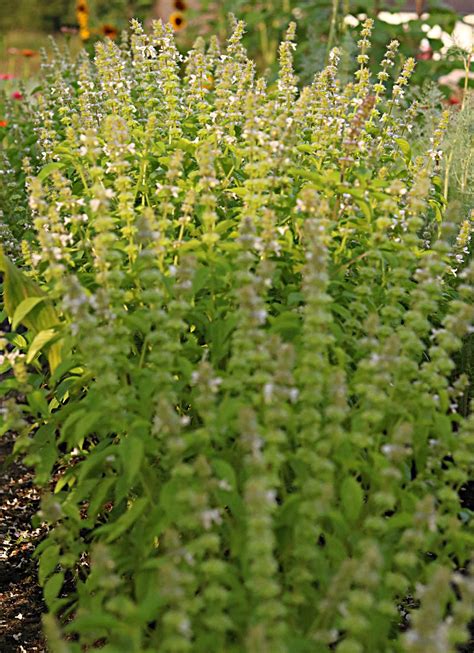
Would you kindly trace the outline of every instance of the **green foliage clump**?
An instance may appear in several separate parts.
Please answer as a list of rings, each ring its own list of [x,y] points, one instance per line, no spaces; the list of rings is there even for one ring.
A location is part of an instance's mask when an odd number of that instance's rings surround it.
[[[24,163],[32,232],[21,244],[21,271],[2,254],[4,302],[13,330],[3,335],[2,380],[3,427],[19,430],[16,448],[36,470],[37,483],[46,487],[39,517],[50,529],[38,549],[39,575],[49,612],[44,623],[52,652],[169,653],[216,651],[259,653],[449,652],[465,639],[474,589],[467,567],[474,541],[468,509],[460,505],[459,492],[472,468],[474,420],[459,409],[468,379],[456,372],[454,360],[473,324],[473,265],[464,260],[470,229],[446,206],[440,174],[441,142],[447,117],[435,132],[429,150],[414,158],[409,135],[417,109],[398,111],[415,62],[409,58],[386,95],[398,44],[389,45],[375,84],[367,70],[371,20],[363,26],[356,78],[344,86],[338,80],[339,51],[332,50],[328,66],[300,91],[293,68],[294,25],[280,47],[280,73],[274,85],[259,77],[241,42],[244,25],[238,21],[225,49],[198,40],[183,62],[170,29],[157,22],[149,36],[134,22],[129,43],[98,42],[95,61],[54,59],[45,65],[35,113],[36,155]]]

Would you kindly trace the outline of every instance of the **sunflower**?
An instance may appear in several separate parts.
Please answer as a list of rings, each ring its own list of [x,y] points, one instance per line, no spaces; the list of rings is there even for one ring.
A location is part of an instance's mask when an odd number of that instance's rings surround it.
[[[103,35],[114,40],[117,38],[118,34],[118,29],[112,25],[108,24],[103,24],[100,30],[100,31]]]
[[[181,11],[174,11],[169,17],[169,22],[172,26],[175,31],[179,31],[185,28],[186,24],[186,20],[185,17]]]
[[[89,14],[89,8],[86,0],[78,0],[76,7],[76,13]]]
[[[76,16],[77,22],[79,26],[79,34],[82,41],[88,40],[90,36],[89,23],[89,8],[86,0],[78,0],[76,4]]]

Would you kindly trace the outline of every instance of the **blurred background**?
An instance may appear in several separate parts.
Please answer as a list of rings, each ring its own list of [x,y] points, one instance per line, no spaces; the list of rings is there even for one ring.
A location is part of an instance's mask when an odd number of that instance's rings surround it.
[[[393,38],[400,40],[403,57],[414,56],[418,62],[415,79],[420,84],[429,80],[438,83],[449,103],[458,103],[468,73],[469,84],[474,85],[474,65],[472,55],[474,23],[474,0],[135,0],[1,0],[0,21],[0,84],[6,83],[13,94],[19,82],[33,78],[39,65],[41,49],[48,46],[48,37],[53,36],[60,46],[67,43],[74,53],[84,46],[93,53],[94,41],[105,38],[120,39],[131,17],[136,17],[148,24],[154,17],[170,22],[177,35],[179,45],[184,49],[190,47],[197,36],[215,33],[224,41],[229,27],[229,11],[247,21],[246,45],[261,69],[274,69],[280,40],[289,22],[294,19],[298,25],[297,68],[301,81],[306,82],[323,66],[332,47],[340,44],[345,52],[343,64],[349,76],[354,66],[359,23],[367,16],[376,19],[371,56],[374,66],[382,59],[386,44]]]

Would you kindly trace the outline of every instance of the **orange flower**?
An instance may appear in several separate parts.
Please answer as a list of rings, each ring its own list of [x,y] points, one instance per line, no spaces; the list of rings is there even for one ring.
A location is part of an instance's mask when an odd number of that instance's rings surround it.
[[[4,120],[0,120],[0,127],[6,127],[8,125],[8,121]]]
[[[78,0],[76,4],[76,16],[77,22],[79,26],[79,33],[81,40],[85,41],[90,38],[89,20],[89,8],[86,0]]]
[[[174,11],[169,17],[169,22],[172,26],[175,31],[179,31],[183,29],[186,25],[186,20],[183,14],[179,11]]]
[[[89,10],[88,5],[86,0],[78,0],[76,7],[76,11],[79,15],[79,13],[89,14]]]
[[[21,51],[21,55],[27,58],[29,58],[37,55],[38,53],[37,51],[30,49],[22,49]]]
[[[108,24],[104,24],[101,28],[101,33],[105,36],[114,40],[117,38],[118,34],[118,29],[116,28],[112,25]]]

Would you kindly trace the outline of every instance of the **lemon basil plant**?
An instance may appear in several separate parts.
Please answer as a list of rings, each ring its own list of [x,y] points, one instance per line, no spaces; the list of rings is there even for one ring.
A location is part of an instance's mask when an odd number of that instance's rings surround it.
[[[251,653],[336,653],[454,651],[466,638],[474,592],[469,560],[474,542],[470,511],[459,498],[473,465],[474,417],[458,409],[470,381],[456,369],[456,357],[472,327],[474,267],[467,257],[471,225],[444,201],[440,172],[446,115],[432,135],[429,151],[413,156],[410,131],[418,108],[399,109],[415,63],[410,58],[392,80],[397,43],[391,42],[375,78],[367,67],[372,22],[367,20],[360,35],[357,75],[345,86],[338,81],[339,51],[332,50],[328,66],[308,85],[300,88],[293,69],[294,25],[279,48],[279,78],[271,84],[258,74],[241,43],[244,25],[237,21],[226,45],[199,40],[185,58],[177,50],[171,28],[156,22],[149,35],[134,21],[128,40],[97,43],[95,58],[63,59],[57,54],[45,64],[32,111],[35,140],[24,170],[30,224],[13,260],[1,253],[4,308],[10,322],[2,336],[3,428],[17,432],[16,449],[35,470],[37,484],[44,487],[39,519],[49,530],[35,552],[48,611],[44,623],[51,653],[99,650],[110,653],[246,652]],[[14,213],[3,217],[15,235]]]

